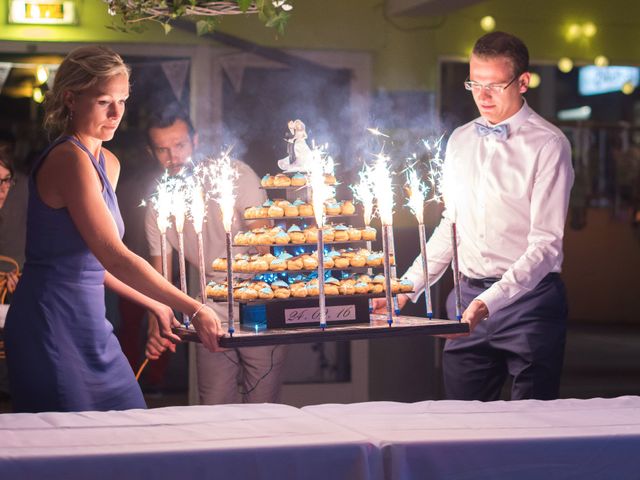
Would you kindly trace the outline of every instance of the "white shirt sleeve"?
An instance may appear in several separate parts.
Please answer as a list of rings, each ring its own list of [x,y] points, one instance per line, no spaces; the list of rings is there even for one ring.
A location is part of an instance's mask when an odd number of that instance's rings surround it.
[[[149,250],[150,256],[155,257],[161,256],[161,236],[160,231],[157,225],[157,216],[153,206],[149,204],[146,208],[145,219],[145,234]]]
[[[560,271],[563,256],[562,243],[571,187],[573,186],[574,174],[571,159],[571,147],[566,137],[554,136],[542,147],[537,158],[538,164],[531,194],[530,219],[530,229],[527,237],[528,247],[521,257],[517,259],[495,284],[477,297],[487,305],[490,315],[510,304],[532,289],[551,271]]]

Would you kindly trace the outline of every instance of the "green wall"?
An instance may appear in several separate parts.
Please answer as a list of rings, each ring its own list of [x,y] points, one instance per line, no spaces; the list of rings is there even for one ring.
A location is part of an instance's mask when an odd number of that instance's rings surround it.
[[[606,54],[613,63],[640,64],[640,44],[637,31],[640,26],[640,3],[623,0],[600,1],[596,0],[540,0],[536,2],[501,0],[485,1],[443,17],[385,17],[384,2],[378,0],[291,0],[294,5],[293,16],[283,36],[277,36],[276,31],[264,27],[255,16],[229,17],[223,20],[220,30],[263,45],[286,48],[362,51],[372,54],[374,82],[376,88],[392,90],[433,90],[436,84],[437,61],[439,56],[467,57],[475,39],[483,33],[478,20],[489,13],[495,17],[499,29],[510,31],[522,37],[529,46],[532,58],[539,61],[555,62],[562,56],[568,55],[580,63],[590,63],[597,54]],[[7,25],[7,0],[0,0],[0,40],[40,42],[108,42],[194,44],[210,41],[177,29],[165,36],[159,25],[153,25],[143,34],[124,34],[107,29],[112,20],[102,0],[79,0],[80,25],[65,27],[34,27]],[[593,21],[599,30],[592,40],[568,42],[564,37],[567,25],[571,22]]]
[[[7,24],[9,0],[0,0],[0,40],[14,41],[34,43],[39,42],[87,42],[96,43],[121,42],[168,43],[187,44],[196,43],[200,40],[192,35],[182,32],[175,32],[169,36],[165,36],[161,27],[152,23],[145,35],[122,33],[107,28],[112,24],[113,18],[107,14],[107,4],[100,0],[76,0],[79,20],[78,25],[68,26],[46,26],[12,25]]]

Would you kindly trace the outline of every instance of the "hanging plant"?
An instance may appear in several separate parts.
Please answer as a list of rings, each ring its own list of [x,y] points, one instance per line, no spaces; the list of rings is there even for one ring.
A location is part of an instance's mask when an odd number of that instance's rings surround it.
[[[120,16],[123,25],[114,24],[112,28],[121,31],[134,31],[139,32],[144,30],[144,24],[150,21],[159,22],[164,28],[166,34],[172,30],[172,22],[182,18],[194,20],[199,35],[213,31],[223,15],[256,14],[267,27],[275,28],[279,33],[283,33],[285,25],[289,17],[292,7],[288,0],[240,0],[218,1],[188,0],[104,0],[108,5],[108,13],[113,16]]]

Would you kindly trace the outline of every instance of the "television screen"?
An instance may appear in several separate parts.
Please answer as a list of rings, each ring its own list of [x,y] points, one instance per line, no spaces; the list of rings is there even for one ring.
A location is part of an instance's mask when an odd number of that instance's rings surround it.
[[[615,66],[601,67],[591,65],[579,68],[578,81],[578,89],[580,94],[584,96],[602,94],[612,92],[621,91],[624,84],[628,82],[635,88],[639,84],[640,70],[638,67],[624,66]]]

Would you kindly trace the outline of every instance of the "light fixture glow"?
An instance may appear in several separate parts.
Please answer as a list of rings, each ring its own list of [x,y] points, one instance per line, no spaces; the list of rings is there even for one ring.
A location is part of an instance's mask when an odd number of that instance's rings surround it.
[[[621,90],[623,94],[628,95],[630,95],[634,92],[635,88],[632,82],[630,81],[624,83]]]
[[[597,28],[595,24],[592,22],[587,22],[582,25],[582,33],[585,37],[590,38],[594,37],[597,32]]]
[[[566,33],[566,39],[569,41],[573,41],[580,37],[582,33],[582,29],[581,26],[576,23],[573,23],[568,26]]]
[[[560,58],[557,65],[559,70],[564,73],[569,73],[573,68],[573,62],[570,58],[566,57],[561,57],[563,58]]]
[[[594,60],[594,65],[598,66],[599,67],[605,67],[609,65],[609,60],[606,56],[602,55],[598,55]]]
[[[40,87],[34,87],[32,95],[32,99],[37,103],[42,103],[44,99],[44,95]]]
[[[568,109],[558,111],[557,115],[558,119],[563,120],[588,120],[591,116],[592,110],[590,106],[583,106],[578,108]]]
[[[490,32],[495,29],[496,23],[494,17],[490,16],[484,16],[480,21],[480,25],[483,31]]]
[[[47,82],[49,75],[47,68],[42,65],[38,65],[37,69],[36,70],[36,78],[37,80],[39,85],[41,85]]]
[[[541,78],[539,74],[535,72],[532,72],[530,78],[529,84],[528,87],[531,88],[537,88],[541,83]]]

